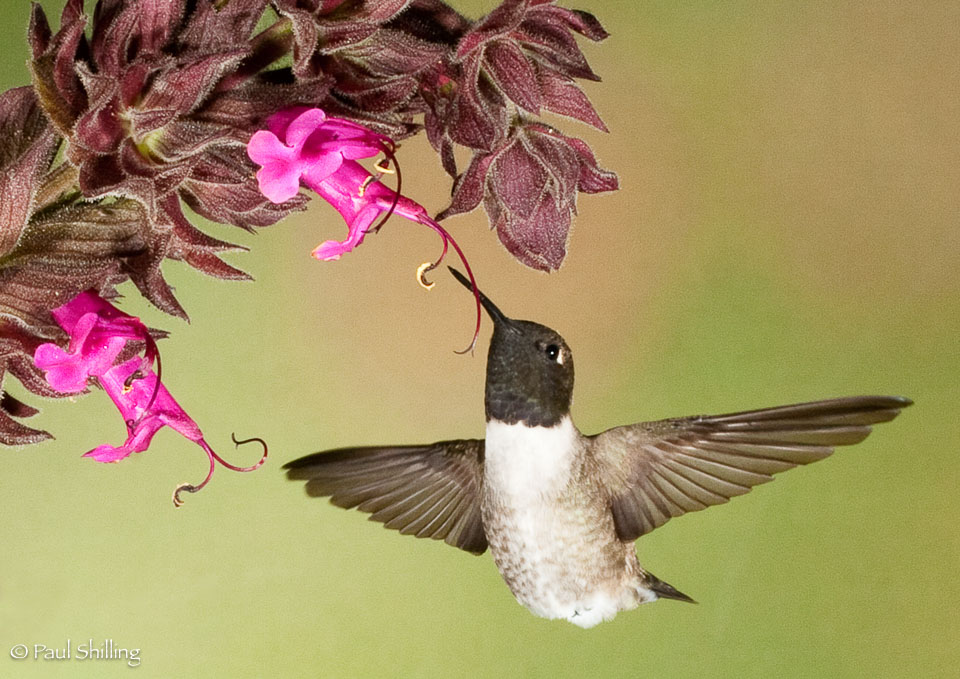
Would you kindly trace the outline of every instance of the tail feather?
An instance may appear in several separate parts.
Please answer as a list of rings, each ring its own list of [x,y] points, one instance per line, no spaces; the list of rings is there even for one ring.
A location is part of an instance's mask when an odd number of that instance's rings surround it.
[[[661,580],[650,573],[645,573],[644,586],[648,589],[656,594],[660,598],[664,598],[677,600],[695,604],[697,602],[689,596],[681,592],[671,585]]]

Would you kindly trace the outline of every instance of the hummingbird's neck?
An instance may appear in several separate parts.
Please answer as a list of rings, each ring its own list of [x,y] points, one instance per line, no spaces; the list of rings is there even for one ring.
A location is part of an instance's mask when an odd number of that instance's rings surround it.
[[[511,388],[499,388],[488,379],[485,394],[485,410],[487,422],[495,421],[505,424],[514,424],[521,423],[529,427],[553,427],[569,415],[569,404],[564,405],[549,401],[545,402],[534,395],[526,394]]]

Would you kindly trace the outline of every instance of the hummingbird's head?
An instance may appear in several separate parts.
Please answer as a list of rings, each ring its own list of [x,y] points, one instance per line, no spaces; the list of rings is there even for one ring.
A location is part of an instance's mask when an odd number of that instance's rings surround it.
[[[574,381],[574,368],[571,350],[560,334],[546,326],[530,321],[512,319],[506,316],[481,292],[477,291],[483,306],[495,324],[488,354],[485,397],[486,417],[508,423],[522,422],[529,426],[553,426],[569,413]],[[471,282],[451,267],[451,272],[466,287],[472,290]]]

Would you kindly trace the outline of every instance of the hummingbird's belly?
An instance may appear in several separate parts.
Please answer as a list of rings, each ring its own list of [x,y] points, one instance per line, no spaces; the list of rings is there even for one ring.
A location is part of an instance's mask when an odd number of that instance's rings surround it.
[[[613,617],[618,611],[636,607],[644,598],[644,591],[638,588],[640,568],[632,544],[624,544],[617,538],[612,517],[605,502],[597,501],[597,490],[582,469],[582,452],[578,445],[578,432],[570,425],[571,432],[553,431],[550,438],[515,429],[522,425],[497,425],[492,433],[488,422],[483,496],[481,504],[482,518],[492,556],[509,588],[520,603],[540,617],[565,619],[586,628]]]
[[[484,518],[491,553],[502,576],[518,601],[538,616],[549,618],[562,618],[584,627],[590,627],[615,616],[618,611],[636,607],[641,601],[642,592],[638,587],[638,565],[632,545],[625,545],[603,529],[593,530],[578,517],[566,513],[519,505],[508,509],[502,506],[491,516],[485,513]]]

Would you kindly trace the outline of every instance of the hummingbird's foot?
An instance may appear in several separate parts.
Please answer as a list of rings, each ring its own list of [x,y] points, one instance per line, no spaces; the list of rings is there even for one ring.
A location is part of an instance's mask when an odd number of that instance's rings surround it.
[[[616,614],[618,610],[616,607],[611,608],[582,607],[574,609],[571,614],[565,617],[567,621],[582,628],[591,628],[602,622],[612,619]]]

